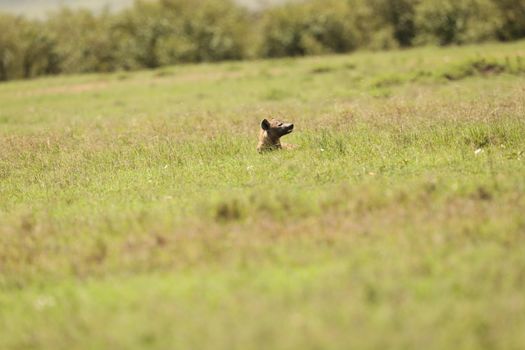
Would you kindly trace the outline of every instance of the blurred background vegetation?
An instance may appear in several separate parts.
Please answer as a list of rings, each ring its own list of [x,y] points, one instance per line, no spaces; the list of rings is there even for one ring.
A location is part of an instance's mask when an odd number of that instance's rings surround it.
[[[131,6],[116,11],[63,8],[42,18],[0,13],[0,81],[63,73],[102,72],[150,68],[181,63],[313,55],[348,52],[358,49],[378,50],[425,45],[457,45],[487,41],[508,41],[525,37],[525,0],[310,0],[290,2],[264,7],[249,7],[232,0],[160,0],[156,1],[137,1]]]

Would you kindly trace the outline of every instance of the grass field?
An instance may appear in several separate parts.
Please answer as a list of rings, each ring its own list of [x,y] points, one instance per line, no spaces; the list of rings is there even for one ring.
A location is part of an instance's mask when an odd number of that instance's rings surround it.
[[[49,78],[0,84],[0,349],[521,349],[525,348],[525,76],[525,42],[444,49],[430,48],[384,53],[358,53],[354,55],[171,67],[154,71]],[[259,155],[255,150],[260,119],[272,115],[295,123],[296,131],[285,139],[300,146],[297,150]]]

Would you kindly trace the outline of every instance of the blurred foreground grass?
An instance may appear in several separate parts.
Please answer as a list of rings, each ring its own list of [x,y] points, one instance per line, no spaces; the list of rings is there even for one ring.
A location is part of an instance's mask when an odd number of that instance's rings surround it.
[[[522,349],[525,345],[525,162],[525,44],[521,43],[441,49],[422,49],[373,54],[172,67],[154,71],[40,79],[0,84],[0,349],[177,348],[249,349],[388,348]],[[300,145],[297,151],[258,155],[255,150],[259,121],[270,114],[295,123],[298,129],[286,141]]]

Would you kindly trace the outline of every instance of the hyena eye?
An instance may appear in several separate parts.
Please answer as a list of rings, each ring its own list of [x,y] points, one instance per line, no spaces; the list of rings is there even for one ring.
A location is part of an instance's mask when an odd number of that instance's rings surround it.
[[[279,127],[283,125],[282,121],[281,123],[279,123],[278,127],[279,125]]]

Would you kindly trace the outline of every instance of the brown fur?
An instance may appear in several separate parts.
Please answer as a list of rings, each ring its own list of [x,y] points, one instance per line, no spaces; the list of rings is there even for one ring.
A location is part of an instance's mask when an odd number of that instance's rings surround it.
[[[261,122],[261,130],[259,136],[259,142],[256,150],[260,153],[273,150],[280,149],[292,149],[296,146],[289,144],[281,143],[280,138],[292,132],[294,127],[294,125],[290,123],[284,123],[278,120],[274,119],[269,120],[265,119]]]

